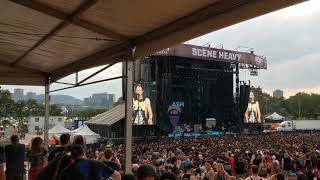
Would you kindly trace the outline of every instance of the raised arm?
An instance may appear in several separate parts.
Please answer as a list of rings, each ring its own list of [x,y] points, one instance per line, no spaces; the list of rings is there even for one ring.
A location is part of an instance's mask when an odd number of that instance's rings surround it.
[[[262,122],[261,115],[260,106],[258,102],[257,103],[257,119],[260,124]]]
[[[153,119],[153,114],[151,106],[151,102],[149,98],[146,98],[146,107],[148,115],[148,125],[152,125],[153,124],[152,117]]]

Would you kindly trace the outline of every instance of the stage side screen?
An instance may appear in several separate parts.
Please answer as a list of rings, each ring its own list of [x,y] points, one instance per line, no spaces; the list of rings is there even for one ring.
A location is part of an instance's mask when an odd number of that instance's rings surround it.
[[[257,97],[257,92],[253,90],[251,90],[249,94],[249,99],[247,108],[245,112],[244,119],[244,123],[262,123],[262,116],[259,103],[259,97]]]
[[[139,82],[135,82],[134,84],[133,91],[133,115],[132,119],[133,121],[133,125],[154,125],[154,124],[153,118],[154,116],[152,108],[152,102],[150,99],[150,97],[147,97],[145,93],[145,89],[144,84]]]

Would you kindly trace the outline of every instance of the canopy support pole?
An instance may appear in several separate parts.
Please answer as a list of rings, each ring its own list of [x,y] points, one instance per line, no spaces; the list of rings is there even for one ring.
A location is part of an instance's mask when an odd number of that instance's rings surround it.
[[[126,115],[125,122],[125,173],[131,173],[132,165],[132,140],[133,142],[132,135],[132,104],[133,94],[132,96],[133,74],[133,63],[132,59],[127,58],[126,61],[126,69],[125,67],[126,73],[126,86],[122,88],[126,88],[125,105],[125,111]]]
[[[48,151],[48,137],[49,123],[49,119],[50,103],[50,92],[49,90],[50,84],[48,79],[47,82],[45,84],[45,111],[44,128],[44,146]]]

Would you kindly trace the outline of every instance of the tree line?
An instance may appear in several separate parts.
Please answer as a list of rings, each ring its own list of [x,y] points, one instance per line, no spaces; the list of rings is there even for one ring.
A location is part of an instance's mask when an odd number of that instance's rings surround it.
[[[9,125],[9,119],[12,118],[18,121],[19,123],[19,127],[22,126],[23,122],[27,117],[32,116],[44,116],[45,112],[45,105],[42,103],[40,103],[33,99],[27,100],[23,100],[15,102],[11,97],[11,93],[7,90],[3,89],[0,89],[0,111],[1,125]],[[108,109],[87,109],[82,111],[76,112],[71,112],[67,114],[66,113],[67,119],[79,118],[82,119],[88,119],[106,111]],[[62,115],[62,111],[60,107],[54,104],[50,104],[50,116],[58,116]]]
[[[300,92],[292,96],[287,99],[282,98],[280,99],[273,98],[273,97],[266,93],[262,93],[262,94],[259,100],[260,108],[261,111],[263,115],[267,115],[276,112],[282,115],[283,116],[293,119],[320,119],[320,94],[315,94],[313,93],[309,94]]]

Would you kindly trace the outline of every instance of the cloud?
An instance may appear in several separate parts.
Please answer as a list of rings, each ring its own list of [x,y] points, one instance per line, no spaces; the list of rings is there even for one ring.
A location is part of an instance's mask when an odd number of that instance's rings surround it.
[[[315,53],[306,55],[295,59],[291,59],[280,64],[270,65],[268,70],[264,71],[260,71],[260,75],[257,77],[250,77],[246,71],[247,76],[251,81],[254,85],[262,84],[264,88],[267,92],[271,92],[275,89],[281,89],[285,91],[289,96],[295,93],[300,91],[320,93],[320,79],[318,67],[320,67],[320,52]]]
[[[193,44],[202,45],[211,42],[212,48],[222,43],[225,49],[234,49],[240,46],[244,46],[254,48],[255,53],[267,56],[270,63],[280,63],[288,59],[297,57],[306,54],[312,53],[319,50],[320,44],[320,36],[317,35],[320,28],[320,1],[313,0],[315,1],[310,1],[278,11],[262,16],[216,31],[192,40],[188,42]],[[240,51],[246,51],[246,48],[239,48]]]
[[[187,43],[203,45],[211,41],[211,48],[223,43],[224,49],[235,49],[236,47],[243,46],[253,48],[256,54],[266,55],[268,62],[268,70],[260,70],[258,77],[249,76],[249,70],[241,70],[240,77],[241,80],[250,80],[254,86],[260,86],[266,91],[270,93],[275,89],[282,89],[288,91],[288,94],[301,91],[310,92],[315,92],[320,93],[318,88],[320,85],[320,77],[318,71],[318,67],[320,67],[320,36],[318,35],[320,27],[320,1],[313,0],[275,12],[246,21],[192,40]],[[238,51],[247,51],[249,48],[239,48]]]

